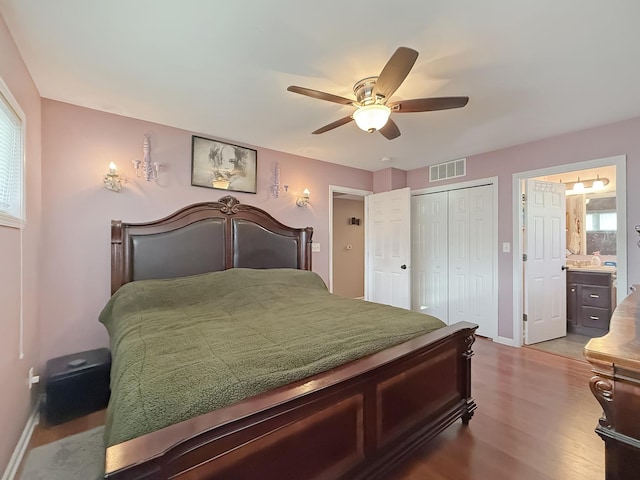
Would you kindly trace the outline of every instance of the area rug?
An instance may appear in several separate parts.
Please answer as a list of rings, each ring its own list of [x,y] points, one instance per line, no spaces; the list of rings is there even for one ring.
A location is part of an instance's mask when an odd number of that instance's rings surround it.
[[[78,434],[35,448],[28,453],[20,480],[95,480],[103,477],[105,452],[103,439],[104,427],[103,426]]]

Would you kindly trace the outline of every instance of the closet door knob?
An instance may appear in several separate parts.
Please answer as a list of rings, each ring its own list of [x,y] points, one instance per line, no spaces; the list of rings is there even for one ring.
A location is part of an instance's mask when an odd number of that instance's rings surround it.
[[[402,264],[400,268],[403,270],[406,270],[407,269],[407,265],[406,264]]]

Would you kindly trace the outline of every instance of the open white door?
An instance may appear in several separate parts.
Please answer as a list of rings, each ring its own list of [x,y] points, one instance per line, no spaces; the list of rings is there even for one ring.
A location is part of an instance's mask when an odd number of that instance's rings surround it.
[[[525,244],[526,260],[524,264],[524,311],[526,316],[525,329],[525,344],[531,344],[566,336],[566,275],[564,271],[566,242],[566,217],[565,188],[563,184],[527,179],[525,189]]]
[[[367,261],[369,278],[367,296],[367,300],[408,309],[410,308],[410,233],[410,188],[405,188],[382,193],[370,195],[366,197],[368,217],[369,248]]]

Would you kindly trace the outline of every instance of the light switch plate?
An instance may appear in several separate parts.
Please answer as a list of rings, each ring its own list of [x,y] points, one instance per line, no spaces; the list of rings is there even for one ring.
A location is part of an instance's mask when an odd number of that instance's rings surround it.
[[[313,242],[312,245],[312,252],[316,253],[320,252],[320,243]]]
[[[508,242],[504,242],[502,245],[502,249],[503,253],[509,253],[510,251],[510,243]]]

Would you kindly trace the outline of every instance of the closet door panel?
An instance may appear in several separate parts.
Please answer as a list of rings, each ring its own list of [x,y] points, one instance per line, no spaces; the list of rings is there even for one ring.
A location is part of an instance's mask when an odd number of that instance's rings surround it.
[[[441,192],[412,197],[412,279],[413,283],[412,302],[412,309],[416,311],[434,316],[448,324],[448,247],[447,243],[448,217],[448,192]]]
[[[493,279],[493,250],[494,246],[493,237],[494,228],[493,207],[493,186],[483,186],[469,189],[469,223],[470,227],[469,244],[469,267],[470,285],[469,294],[470,316],[468,320],[479,325],[478,334],[491,337],[495,335],[494,329],[495,315],[493,311],[494,284]]]
[[[460,321],[473,321],[470,317],[470,282],[469,255],[470,251],[469,214],[469,200],[470,196],[469,189],[449,191],[449,234],[448,238],[449,254],[449,322],[454,323]]]

